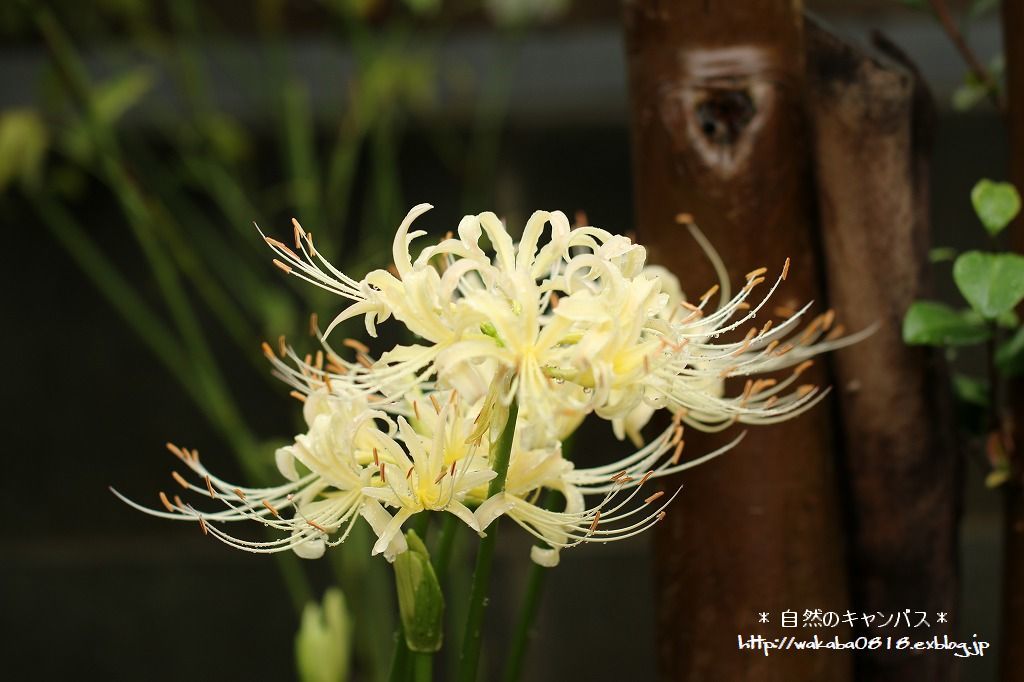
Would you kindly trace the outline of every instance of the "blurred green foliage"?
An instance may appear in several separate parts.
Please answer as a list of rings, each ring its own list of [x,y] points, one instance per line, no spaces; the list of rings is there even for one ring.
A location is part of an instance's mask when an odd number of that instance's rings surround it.
[[[9,42],[44,51],[49,61],[33,105],[0,112],[0,200],[25,202],[91,283],[221,435],[255,484],[273,476],[273,443],[257,433],[242,412],[222,353],[214,353],[212,340],[228,339],[260,375],[270,377],[258,348],[261,339],[303,333],[309,311],[333,314],[343,304],[315,287],[303,285],[275,270],[252,222],[266,223],[272,235],[294,214],[317,236],[317,249],[342,269],[357,275],[387,263],[391,235],[406,208],[400,165],[401,144],[412,126],[432,137],[440,158],[475,196],[464,201],[489,200],[508,85],[506,66],[480,83],[469,83],[480,95],[465,136],[453,135],[439,108],[441,88],[454,83],[465,88],[467,69],[440,68],[439,49],[455,22],[468,13],[489,16],[498,26],[497,41],[514,43],[523,21],[552,18],[565,9],[567,1],[526,3],[424,0],[323,0],[309,3],[257,0],[240,14],[235,3],[123,0],[28,2],[0,4],[0,34]],[[368,680],[386,676],[395,623],[392,595],[385,570],[371,570],[368,536],[353,534],[343,552],[332,552],[331,563],[349,599],[356,666]],[[289,54],[314,22],[315,30],[343,47],[353,64],[351,78],[328,95],[341,105],[325,121],[312,110],[313,94]],[[256,91],[272,104],[255,123],[221,107],[216,88],[226,80],[236,89]],[[305,569],[292,555],[278,557],[297,612],[312,600]],[[224,65],[231,73],[214,76],[206,49],[219,42],[244,45],[257,61]],[[97,202],[96,186],[120,214],[116,226],[93,224],[83,207]],[[109,254],[103,245],[112,228],[135,252]],[[148,281],[139,282],[134,261],[144,263]],[[268,380],[268,397],[283,389]],[[114,57],[100,59],[113,46]]]
[[[1024,256],[1004,251],[970,251],[960,254],[946,249],[934,262],[953,261],[952,278],[969,307],[958,311],[940,302],[916,301],[908,309],[903,322],[903,338],[906,344],[944,347],[948,357],[953,358],[957,348],[965,347],[984,363],[986,370],[983,376],[957,373],[952,376],[954,393],[959,401],[967,430],[975,437],[984,439],[984,452],[988,465],[986,484],[992,488],[1010,481],[1006,423],[1004,418],[1008,378],[1024,372],[1024,327],[1014,309],[1024,298]],[[976,183],[971,193],[971,202],[979,222],[993,242],[1021,211],[1021,201],[1016,188],[1008,183],[984,179]]]

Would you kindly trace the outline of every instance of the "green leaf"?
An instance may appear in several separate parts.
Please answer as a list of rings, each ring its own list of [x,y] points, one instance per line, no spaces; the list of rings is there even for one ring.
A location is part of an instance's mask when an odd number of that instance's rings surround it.
[[[144,67],[138,67],[118,76],[96,87],[94,94],[94,104],[98,115],[103,121],[110,123],[114,122],[133,106],[152,88],[154,81],[153,73],[151,69]]]
[[[988,88],[983,84],[974,79],[967,78],[965,83],[958,86],[954,91],[951,99],[951,103],[954,110],[959,112],[963,112],[971,110],[985,99],[988,95]]]
[[[227,116],[214,114],[203,119],[200,124],[213,150],[218,158],[230,163],[236,162],[249,155],[250,149],[249,141],[243,128]]]
[[[418,652],[434,652],[440,650],[443,642],[443,628],[444,598],[426,547],[415,531],[409,530],[406,535],[408,550],[398,555],[394,563],[396,586],[403,632],[408,649]]]
[[[1024,328],[1020,328],[1011,338],[1001,344],[996,352],[995,359],[996,365],[1002,373],[1011,376],[1018,375],[1024,372]]]
[[[572,0],[483,0],[481,4],[494,23],[500,26],[510,27],[528,25],[534,23],[550,21],[559,17],[569,8]]]
[[[994,320],[1015,307],[1024,297],[1024,257],[1011,253],[985,253],[977,251],[972,251],[963,254],[957,258],[953,268],[953,278],[963,296],[978,313],[988,320]]]
[[[977,344],[989,338],[989,331],[982,321],[960,312],[956,311],[942,303],[927,301],[916,301],[907,311],[903,324],[903,341],[910,345],[923,345],[948,346]]]
[[[1018,328],[1020,324],[1020,320],[1015,310],[1012,309],[1000,315],[996,320],[997,326],[1004,329],[1014,329]]]
[[[1007,466],[997,468],[988,473],[984,482],[986,487],[990,489],[995,489],[1009,481],[1011,472],[1010,468]]]
[[[969,7],[968,11],[970,18],[975,19],[979,18],[998,8],[1001,0],[973,0]]]
[[[982,407],[988,407],[988,387],[986,382],[961,374],[955,374],[953,377],[953,384],[954,392],[959,399],[964,402]]]
[[[404,0],[406,6],[416,15],[432,15],[437,13],[441,6],[441,0]]]
[[[929,253],[929,261],[932,263],[939,263],[949,261],[953,261],[956,257],[958,253],[955,248],[947,247],[938,247],[930,250]]]
[[[971,198],[974,209],[979,219],[989,234],[995,236],[1005,228],[1021,210],[1021,199],[1016,189],[1011,183],[997,182],[982,178],[972,189]]]
[[[35,111],[28,109],[14,109],[0,113],[0,192],[14,181],[18,181],[27,186],[38,186],[41,180],[42,166],[49,144],[49,134],[41,118]]]
[[[295,655],[299,678],[304,682],[343,682],[348,679],[351,656],[351,641],[352,625],[347,610],[344,596],[340,589],[332,587],[325,592],[322,605],[310,601],[303,610],[300,627],[295,639]]]

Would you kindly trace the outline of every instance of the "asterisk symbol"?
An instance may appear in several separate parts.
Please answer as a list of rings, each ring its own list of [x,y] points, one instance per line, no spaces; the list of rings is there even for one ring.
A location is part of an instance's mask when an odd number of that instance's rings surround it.
[[[943,624],[947,622],[947,616],[946,612],[939,612],[937,615],[937,622]]]
[[[759,615],[759,623],[767,623],[769,622],[768,617],[768,612],[760,612]]]

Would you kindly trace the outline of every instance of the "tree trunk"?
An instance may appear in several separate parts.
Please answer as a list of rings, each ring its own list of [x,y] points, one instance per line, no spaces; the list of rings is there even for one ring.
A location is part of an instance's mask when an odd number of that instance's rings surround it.
[[[1012,476],[1006,487],[1005,511],[1002,650],[1001,661],[1002,679],[1008,682],[1021,680],[1024,670],[1024,378],[1018,378],[1011,382],[1009,397],[1015,444],[1011,457]],[[1003,34],[1006,66],[1007,102],[1008,107],[1007,116],[1010,140],[1010,178],[1019,190],[1024,191],[1024,41],[1024,0],[1002,0]],[[1018,218],[1010,229],[1015,252],[1024,253],[1024,219]]]
[[[675,271],[692,298],[715,282],[714,272],[674,217],[681,212],[691,213],[724,258],[733,282],[742,281],[742,274],[763,265],[778,271],[789,256],[793,262],[788,281],[776,294],[775,306],[823,298],[814,248],[814,203],[803,100],[804,62],[802,6],[797,0],[749,0],[741,2],[626,0],[625,20],[630,79],[637,228],[652,258]],[[786,610],[822,609],[842,614],[847,606],[846,580],[831,454],[831,422],[827,403],[803,418],[770,427],[756,427],[736,450],[687,474],[685,488],[656,535],[660,638],[659,659],[663,678],[690,682],[747,680],[791,682],[850,679],[850,658],[846,653],[771,655],[737,648],[737,635],[804,636],[811,631],[780,628],[779,615]],[[703,452],[722,442],[722,437],[701,437],[688,431],[688,451]],[[768,612],[770,624],[758,624],[758,612]],[[827,378],[820,371],[809,379],[824,384]],[[826,633],[847,637],[842,628]]]
[[[898,613],[911,608],[912,623],[884,630],[859,628],[856,634],[893,637],[954,634],[952,622],[957,596],[958,469],[945,371],[933,349],[905,346],[901,336],[902,317],[911,303],[923,295],[928,274],[926,253],[929,233],[927,136],[931,128],[931,102],[918,77],[882,55],[870,56],[808,22],[809,101],[815,140],[815,169],[830,303],[852,330],[879,325],[873,336],[832,357],[843,438],[843,474],[849,506],[852,599],[858,613]],[[857,679],[878,682],[955,680],[957,669],[947,657],[881,650],[857,652]],[[921,611],[932,627],[913,628]],[[949,613],[949,622],[941,624],[934,619],[937,612]]]

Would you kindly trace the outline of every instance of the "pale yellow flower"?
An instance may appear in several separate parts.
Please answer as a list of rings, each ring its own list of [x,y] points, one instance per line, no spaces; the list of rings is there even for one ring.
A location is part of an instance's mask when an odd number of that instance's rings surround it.
[[[279,242],[269,241],[287,261],[286,269],[355,301],[331,324],[362,314],[372,334],[377,323],[393,316],[423,341],[395,348],[374,361],[365,355],[357,362],[340,361],[342,372],[329,374],[329,380],[347,389],[397,398],[431,380],[438,390],[450,389],[502,368],[514,373],[507,401],[516,396],[524,421],[552,426],[536,442],[565,437],[558,424],[574,427],[590,411],[612,421],[616,435],[641,443],[641,429],[656,409],[666,407],[696,428],[716,431],[735,423],[764,424],[790,418],[813,406],[825,394],[816,387],[797,383],[810,357],[860,338],[839,336],[831,312],[817,317],[804,330],[797,330],[808,306],[776,324],[762,312],[790,266],[787,262],[765,297],[754,297],[765,281],[765,268],[750,273],[738,293],[730,295],[724,266],[704,237],[694,230],[695,241],[712,260],[721,282],[692,303],[684,298],[674,277],[662,268],[645,266],[646,251],[626,238],[591,226],[571,228],[561,212],[534,212],[516,245],[502,222],[492,212],[463,218],[455,234],[424,250],[413,260],[409,246],[423,231],[410,232],[412,221],[430,207],[423,203],[412,210],[400,226],[393,245],[394,273],[378,269],[357,283],[318,258],[307,235],[297,226],[295,235],[301,256]],[[725,396],[724,379],[737,376],[752,377],[738,396]],[[795,368],[790,377],[756,378],[788,367]],[[738,330],[747,332],[740,340],[723,340]],[[486,235],[490,253],[479,244]],[[718,309],[709,307],[717,292]]]
[[[523,449],[517,440],[513,447],[505,490],[482,503],[475,512],[480,529],[484,530],[499,516],[506,515],[541,542],[531,550],[531,558],[538,564],[551,567],[558,563],[560,550],[588,542],[604,543],[627,539],[647,530],[663,518],[665,509],[678,493],[679,489],[667,496],[663,490],[651,491],[644,487],[649,481],[674,474],[699,465],[726,452],[742,440],[743,434],[724,446],[693,460],[682,461],[683,427],[678,423],[674,423],[647,445],[627,456],[605,465],[579,469],[562,457],[560,443],[556,442],[545,448]],[[556,490],[565,500],[561,510],[550,510],[539,504],[542,490]],[[588,506],[587,498],[598,498],[597,502]]]

